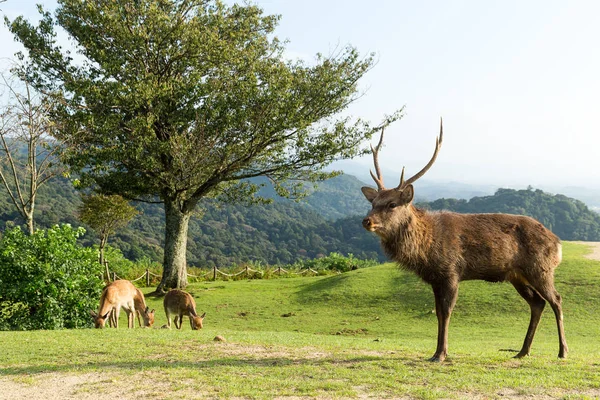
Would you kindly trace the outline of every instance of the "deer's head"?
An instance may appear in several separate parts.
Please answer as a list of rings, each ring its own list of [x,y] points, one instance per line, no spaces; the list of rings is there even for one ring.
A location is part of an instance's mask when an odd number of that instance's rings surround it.
[[[110,311],[103,315],[99,315],[95,312],[96,311],[90,310],[90,314],[92,317],[94,321],[95,328],[104,328],[106,321],[110,314]]]
[[[370,171],[372,177],[377,185],[377,190],[370,187],[362,187],[361,190],[365,197],[372,205],[372,209],[364,219],[362,223],[364,228],[382,237],[392,234],[407,223],[411,217],[410,205],[414,197],[414,189],[412,184],[426,173],[435,161],[441,147],[443,136],[443,126],[440,122],[440,135],[436,139],[435,151],[431,159],[423,169],[407,180],[404,179],[404,169],[403,167],[399,185],[392,189],[385,189],[383,182],[383,178],[379,164],[378,155],[383,142],[384,131],[385,127],[382,127],[379,142],[375,148],[371,147],[374,160],[375,174]]]
[[[207,313],[204,313],[200,316],[196,316],[191,318],[192,324],[192,329],[194,330],[198,330],[203,328],[203,320],[206,314]]]
[[[144,321],[144,327],[151,328],[154,322],[155,318],[155,310],[153,309],[150,311],[149,307],[145,307],[147,308],[141,313],[143,321]]]

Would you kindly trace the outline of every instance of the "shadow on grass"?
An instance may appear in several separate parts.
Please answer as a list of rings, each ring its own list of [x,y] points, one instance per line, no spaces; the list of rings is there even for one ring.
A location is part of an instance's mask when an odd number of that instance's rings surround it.
[[[340,359],[336,358],[300,358],[270,357],[258,359],[248,359],[233,357],[197,361],[165,360],[153,360],[102,362],[76,362],[59,365],[43,364],[32,366],[6,367],[0,369],[0,376],[5,376],[55,372],[69,372],[75,370],[79,372],[92,372],[97,370],[104,371],[108,369],[121,369],[129,371],[135,370],[162,369],[178,369],[182,368],[199,369],[208,369],[224,367],[248,367],[252,368],[295,367],[315,367],[342,366],[346,368],[361,368],[364,364],[393,362],[403,364],[408,367],[430,364],[426,359],[416,359],[405,356],[394,355],[389,357],[381,356],[364,356]]]
[[[324,304],[343,304],[351,313],[352,307],[367,308],[383,308],[391,312],[398,312],[409,315],[414,318],[430,318],[434,303],[433,293],[430,287],[413,274],[409,272],[398,272],[398,274],[386,275],[365,275],[361,276],[356,273],[346,273],[325,278],[305,285],[296,294],[299,303]]]
[[[324,292],[329,292],[345,285],[351,276],[347,274],[340,274],[327,277],[323,279],[318,280],[305,285],[303,287],[298,293],[299,296],[311,297],[316,294]]]

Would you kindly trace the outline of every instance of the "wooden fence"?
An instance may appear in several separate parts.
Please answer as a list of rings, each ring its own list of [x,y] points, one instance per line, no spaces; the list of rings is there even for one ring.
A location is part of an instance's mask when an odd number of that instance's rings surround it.
[[[212,281],[216,281],[218,276],[221,275],[227,277],[235,277],[244,274],[248,277],[253,273],[258,273],[264,276],[264,272],[252,269],[247,266],[240,271],[234,274],[229,274],[219,270],[215,265],[210,272],[200,275],[195,275],[187,273],[188,278],[193,278],[200,279],[212,275]],[[273,272],[279,276],[283,274],[289,274],[302,275],[308,273],[318,274],[317,271],[309,267],[298,272],[292,272],[279,267]],[[154,274],[147,268],[144,273],[138,278],[131,280],[131,282],[135,282],[145,278],[146,286],[150,286],[151,277],[156,277],[161,278],[161,275]],[[105,260],[105,268],[108,274],[107,279],[108,282],[114,281],[118,279],[124,279],[117,275],[114,271],[111,273],[109,272],[108,261]]]

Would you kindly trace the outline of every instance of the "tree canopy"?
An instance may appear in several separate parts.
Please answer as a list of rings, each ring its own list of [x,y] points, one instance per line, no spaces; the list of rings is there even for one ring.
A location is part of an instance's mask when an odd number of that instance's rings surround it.
[[[96,231],[100,238],[99,250],[100,254],[99,260],[100,264],[104,264],[105,259],[104,252],[109,236],[115,233],[116,230],[126,226],[139,212],[136,208],[130,205],[128,201],[118,195],[89,194],[82,196],[82,203],[78,210],[80,220],[90,226]],[[107,280],[110,280],[110,275],[107,268],[106,274]]]
[[[321,169],[336,159],[353,157],[365,152],[358,146],[376,130],[361,120],[340,115],[360,94],[357,83],[373,65],[373,55],[363,57],[350,45],[330,55],[317,55],[313,63],[284,58],[284,44],[273,34],[280,17],[267,15],[255,5],[226,5],[219,1],[197,0],[101,0],[93,2],[59,0],[54,16],[40,8],[42,18],[36,27],[21,17],[6,23],[28,52],[28,64],[20,73],[36,88],[55,97],[57,101],[52,115],[59,129],[57,136],[70,147],[63,160],[81,175],[83,185],[97,185],[103,192],[146,201],[158,200],[165,204],[166,231],[165,242],[165,273],[161,287],[185,287],[185,249],[189,219],[198,201],[205,197],[217,197],[230,201],[251,201],[258,188],[242,179],[267,175],[281,196],[293,196],[301,193],[300,181],[324,179],[335,174]],[[64,28],[82,60],[75,62],[71,54],[56,43],[56,27]],[[386,124],[399,118],[400,111],[387,118]]]

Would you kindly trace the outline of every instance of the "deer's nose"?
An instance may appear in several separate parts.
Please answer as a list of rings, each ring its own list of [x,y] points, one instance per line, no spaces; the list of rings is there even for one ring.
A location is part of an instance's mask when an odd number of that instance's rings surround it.
[[[367,217],[363,219],[362,223],[363,227],[367,228],[371,226],[372,223],[369,217]]]

